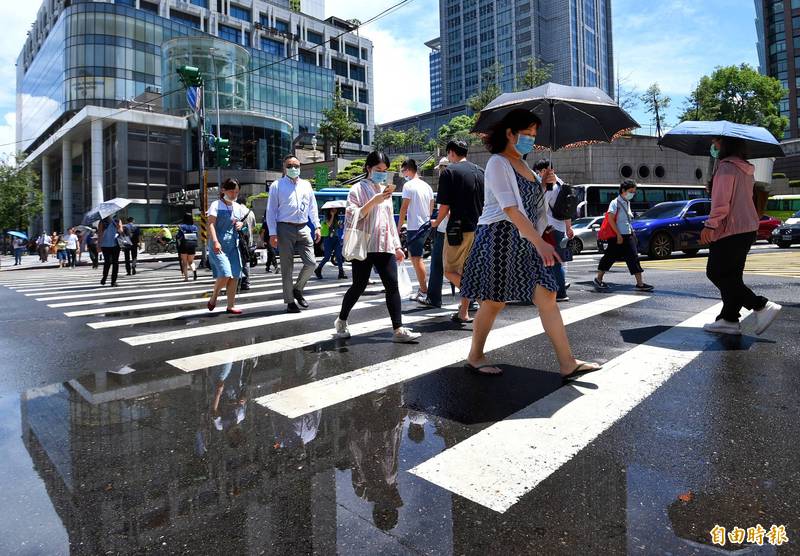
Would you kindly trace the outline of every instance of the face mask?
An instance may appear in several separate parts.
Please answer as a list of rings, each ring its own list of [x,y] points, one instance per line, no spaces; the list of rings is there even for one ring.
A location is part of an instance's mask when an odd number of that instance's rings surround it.
[[[404,180],[407,182],[411,180],[413,178],[410,176],[406,175],[405,177],[404,175]]]
[[[623,194],[623,198],[627,201],[629,201],[633,199],[635,195],[635,193],[629,192]]]
[[[535,141],[535,137],[530,136],[528,135],[520,134],[516,143],[515,147],[517,151],[521,155],[525,155],[529,153],[534,149]]]
[[[388,177],[388,172],[385,172],[373,171],[371,175],[373,182],[378,183],[384,183],[387,181]]]
[[[230,202],[234,202],[235,201],[237,197],[235,193],[234,193],[230,195],[226,193],[225,192],[224,196],[226,200]]]
[[[719,157],[719,152],[720,154],[719,148],[712,144],[710,148],[710,156],[716,159]]]
[[[287,176],[292,179],[296,179],[299,178],[300,174],[300,169],[298,168],[288,168],[286,172]]]

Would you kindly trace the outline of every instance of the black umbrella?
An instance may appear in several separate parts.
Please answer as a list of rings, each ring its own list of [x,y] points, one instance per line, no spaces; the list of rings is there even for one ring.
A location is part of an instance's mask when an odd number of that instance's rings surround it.
[[[641,126],[598,87],[577,87],[549,83],[526,91],[503,94],[490,103],[481,111],[472,132],[487,133],[511,111],[520,108],[530,110],[540,117],[542,124],[537,134],[537,146],[557,150],[562,148],[581,146],[588,143],[603,142],[610,142],[622,133]]]

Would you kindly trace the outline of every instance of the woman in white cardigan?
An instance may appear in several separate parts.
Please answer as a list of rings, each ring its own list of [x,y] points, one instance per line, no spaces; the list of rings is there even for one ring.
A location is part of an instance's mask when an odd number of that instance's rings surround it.
[[[466,263],[461,286],[461,296],[481,300],[481,306],[474,320],[472,343],[466,366],[469,370],[482,374],[501,374],[502,370],[488,362],[484,352],[486,340],[496,318],[508,301],[533,301],[538,308],[543,328],[554,346],[562,377],[567,380],[598,370],[600,365],[576,360],[573,355],[556,300],[558,285],[548,269],[558,258],[554,248],[541,238],[547,223],[544,188],[522,158],[533,150],[537,131],[541,123],[538,117],[528,110],[519,109],[509,113],[485,138],[486,147],[493,153],[485,170],[484,209],[478,224],[475,242]]]

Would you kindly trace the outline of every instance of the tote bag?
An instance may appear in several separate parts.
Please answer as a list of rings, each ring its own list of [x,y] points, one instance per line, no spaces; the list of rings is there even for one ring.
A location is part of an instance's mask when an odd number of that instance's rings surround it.
[[[353,212],[353,217],[349,225],[345,230],[343,248],[343,256],[347,261],[357,260],[362,261],[366,259],[367,255],[367,236],[365,231],[358,228],[360,209],[354,207]]]
[[[611,226],[610,222],[610,218],[615,217],[612,213],[606,212],[604,219],[598,232],[597,239],[601,241],[607,241],[611,239],[616,237],[616,233]]]

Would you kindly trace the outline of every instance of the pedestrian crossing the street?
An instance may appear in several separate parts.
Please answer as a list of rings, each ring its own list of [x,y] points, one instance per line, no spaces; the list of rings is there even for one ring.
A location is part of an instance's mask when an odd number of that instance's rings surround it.
[[[310,281],[304,294],[311,307],[297,314],[285,314],[280,277],[254,268],[250,290],[237,295],[237,307],[246,311],[240,316],[225,315],[225,296],[221,296],[214,312],[205,308],[214,281],[203,271],[197,281],[185,282],[173,266],[121,277],[117,288],[99,286],[98,273],[90,269],[21,271],[0,275],[0,285],[24,302],[39,305],[93,334],[108,335],[126,353],[139,354],[160,373],[195,373],[256,358],[265,358],[278,374],[287,370],[283,355],[314,350],[346,353],[324,372],[301,383],[260,392],[252,401],[260,410],[295,419],[344,404],[383,389],[406,384],[463,363],[471,345],[471,330],[449,321],[459,299],[447,297],[441,310],[404,301],[404,325],[424,331],[418,344],[402,345],[390,343],[391,327],[380,282],[372,283],[354,308],[350,320],[351,340],[333,339],[333,324],[350,281],[330,279]],[[560,388],[414,466],[408,473],[499,513],[504,513],[691,362],[704,356],[718,339],[700,331],[703,324],[713,320],[720,308],[713,300],[694,301],[678,316],[670,316],[659,330],[608,359],[601,370]],[[585,332],[606,327],[608,320],[639,312],[656,301],[653,296],[639,293],[599,294],[587,290],[576,294],[575,302],[561,307],[561,316],[572,339],[577,328]],[[523,354],[549,344],[542,323],[532,307],[510,307],[491,332],[486,347],[487,354]],[[573,342],[573,348],[579,353],[582,344]]]

